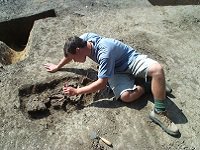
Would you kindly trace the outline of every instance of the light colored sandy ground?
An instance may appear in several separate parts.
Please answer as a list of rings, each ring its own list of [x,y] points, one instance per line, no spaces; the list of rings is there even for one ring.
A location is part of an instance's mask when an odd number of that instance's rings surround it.
[[[0,85],[1,89],[0,114],[1,119],[0,126],[0,149],[27,149],[32,150],[39,149],[62,150],[67,149],[71,150],[80,149],[92,149],[96,146],[97,148],[122,150],[127,149],[171,149],[192,150],[199,149],[200,132],[199,121],[200,117],[199,104],[200,99],[199,90],[199,68],[200,46],[199,42],[200,36],[200,6],[165,6],[167,7],[151,6],[147,1],[143,1],[145,5],[143,7],[140,2],[135,1],[136,6],[129,7],[122,5],[125,8],[115,10],[104,8],[98,0],[92,5],[89,1],[85,1],[81,10],[71,11],[67,9],[57,9],[61,16],[36,21],[32,30],[27,47],[27,55],[26,59],[16,64],[1,67],[1,80]],[[110,99],[102,99],[83,109],[67,113],[63,111],[56,111],[49,116],[42,119],[35,120],[31,120],[25,117],[20,108],[20,104],[24,101],[23,97],[19,95],[19,89],[24,86],[29,87],[38,83],[43,84],[47,83],[56,79],[59,80],[67,76],[71,77],[78,76],[68,68],[86,69],[96,66],[88,60],[86,64],[79,64],[71,63],[62,71],[52,74],[46,72],[42,65],[47,62],[52,62],[57,63],[63,54],[62,49],[65,37],[76,34],[79,35],[85,32],[95,32],[105,36],[120,39],[132,46],[134,46],[141,52],[159,61],[164,65],[166,74],[167,81],[172,85],[174,95],[168,98],[168,108],[172,118],[179,128],[181,133],[180,137],[173,137],[167,134],[149,120],[147,116],[153,105],[151,97],[145,97],[141,100],[135,103],[129,105]],[[98,144],[93,142],[90,138],[90,133],[99,130],[100,134],[113,142],[113,148],[110,148],[101,142]],[[63,8],[67,8],[68,4],[61,0],[59,5]],[[101,6],[102,10],[98,12],[95,11],[96,6]],[[112,2],[103,4],[111,6]],[[121,6],[112,4],[117,8]],[[129,1],[125,2],[128,6]],[[78,14],[83,14],[83,16],[77,15]]]

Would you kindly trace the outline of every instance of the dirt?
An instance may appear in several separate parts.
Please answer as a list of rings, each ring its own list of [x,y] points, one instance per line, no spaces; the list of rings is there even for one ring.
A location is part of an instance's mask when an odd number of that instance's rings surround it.
[[[55,1],[39,0],[24,1],[6,0],[8,1],[0,0],[1,20],[0,26],[6,28],[4,24],[10,21],[15,30],[19,30],[19,26],[13,26],[16,22],[21,20],[31,24],[23,27],[26,34],[21,34],[23,41],[27,41],[25,48],[18,50],[20,44],[14,40],[17,36],[10,38],[6,36],[6,32],[0,29],[1,36],[0,59],[0,91],[1,95],[0,106],[0,115],[1,119],[0,124],[0,149],[5,150],[20,150],[24,149],[33,150],[37,149],[52,150],[62,150],[66,149],[73,150],[77,149],[92,150],[105,150],[114,149],[118,150],[131,149],[145,149],[196,150],[200,149],[200,132],[199,121],[200,117],[199,104],[200,99],[199,88],[200,83],[199,76],[199,59],[200,55],[199,51],[200,47],[199,43],[200,35],[200,10],[199,1],[162,1],[149,1],[143,0],[109,1],[105,0],[101,1],[81,1],[59,0]],[[112,91],[108,88],[91,94],[68,97],[62,93],[62,88],[66,83],[75,86],[83,86],[90,83],[96,79],[97,72],[97,65],[88,59],[86,63],[80,64],[73,62],[67,65],[56,73],[49,73],[44,69],[43,64],[50,62],[57,63],[63,55],[62,49],[65,39],[72,35],[80,35],[86,32],[94,32],[104,36],[118,39],[138,49],[139,52],[146,54],[162,63],[165,69],[166,79],[167,83],[171,85],[173,91],[167,98],[167,108],[170,114],[170,118],[176,123],[180,130],[180,135],[174,137],[167,134],[158,126],[153,123],[148,119],[148,115],[153,107],[153,99],[151,95],[145,95],[139,100],[130,105],[114,99]],[[108,146],[101,140],[90,137],[94,132],[112,142],[112,147]],[[41,18],[32,16],[42,16],[38,14],[54,9],[57,15]],[[27,30],[31,31],[27,35]],[[24,39],[28,35],[28,39]]]

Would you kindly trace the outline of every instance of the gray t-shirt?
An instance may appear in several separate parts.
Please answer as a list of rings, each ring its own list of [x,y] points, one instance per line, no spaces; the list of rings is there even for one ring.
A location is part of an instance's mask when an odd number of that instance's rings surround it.
[[[94,33],[86,33],[80,36],[84,41],[89,41],[93,43],[93,46],[90,58],[94,61],[99,64],[98,77],[99,78],[110,78],[112,77],[114,73],[118,73],[123,72],[127,69],[129,64],[136,59],[139,54],[136,50],[129,46],[117,40],[110,38],[106,38],[98,35]]]

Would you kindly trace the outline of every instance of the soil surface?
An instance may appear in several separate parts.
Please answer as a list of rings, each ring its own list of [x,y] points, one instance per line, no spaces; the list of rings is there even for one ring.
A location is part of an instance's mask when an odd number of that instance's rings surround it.
[[[32,0],[28,1],[20,0],[0,0],[0,94],[0,150],[7,150],[83,150],[142,150],[150,149],[161,150],[196,150],[200,149],[200,128],[199,124],[200,116],[200,111],[199,107],[200,97],[199,87],[200,83],[199,75],[200,71],[200,46],[199,42],[200,36],[200,1],[174,0],[160,2],[155,0],[126,0],[122,1],[116,0],[72,0]],[[145,95],[136,102],[128,104],[114,99],[112,91],[107,88],[95,93],[69,97],[63,94],[62,88],[66,83],[75,87],[79,87],[89,84],[97,78],[97,65],[89,59],[83,64],[72,62],[55,73],[48,73],[42,65],[49,62],[56,63],[63,57],[63,47],[65,39],[73,35],[80,35],[86,32],[94,32],[107,37],[115,38],[136,48],[140,52],[162,63],[165,69],[167,83],[171,85],[173,91],[167,98],[167,108],[171,118],[177,125],[180,131],[180,135],[174,137],[167,134],[158,126],[149,120],[148,115],[153,107],[153,99],[151,95]],[[100,138],[95,138],[95,134],[112,142],[112,146],[107,146]]]

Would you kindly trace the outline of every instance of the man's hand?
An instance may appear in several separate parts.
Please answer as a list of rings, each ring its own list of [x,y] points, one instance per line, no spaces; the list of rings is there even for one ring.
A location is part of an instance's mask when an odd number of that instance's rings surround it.
[[[77,90],[78,89],[68,86],[66,87],[65,85],[63,88],[64,93],[70,96],[78,95]]]
[[[58,71],[58,69],[57,65],[50,63],[46,63],[48,64],[44,64],[44,66],[47,70],[49,72],[53,73],[57,71]]]

